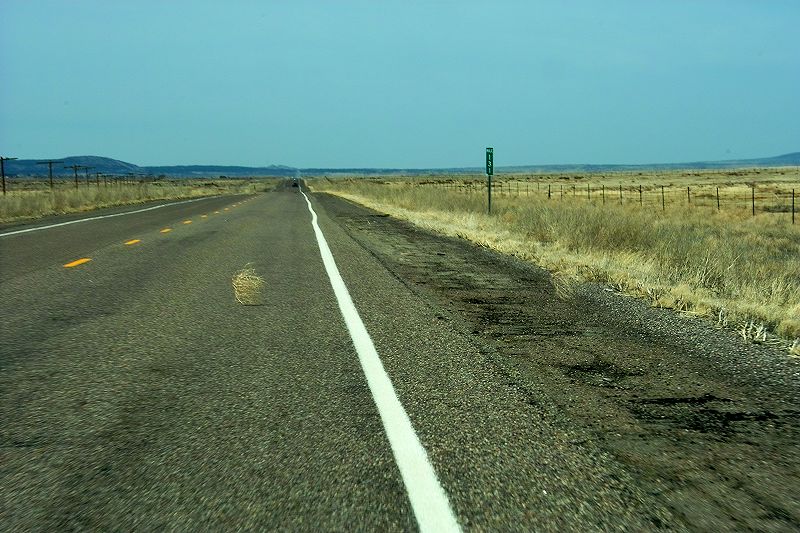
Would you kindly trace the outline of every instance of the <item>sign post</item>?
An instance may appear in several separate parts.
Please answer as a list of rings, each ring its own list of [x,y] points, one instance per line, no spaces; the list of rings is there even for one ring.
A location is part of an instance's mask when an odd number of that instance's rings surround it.
[[[488,213],[491,214],[491,206],[492,186],[493,164],[493,147],[486,147],[486,171],[488,182],[487,188],[488,192]]]

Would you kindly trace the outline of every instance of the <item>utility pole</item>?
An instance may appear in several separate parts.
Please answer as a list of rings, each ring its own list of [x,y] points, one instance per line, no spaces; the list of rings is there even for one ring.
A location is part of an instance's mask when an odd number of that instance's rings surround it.
[[[19,159],[14,157],[4,157],[0,156],[0,175],[2,175],[2,185],[3,195],[6,195],[6,184],[5,175],[4,162],[7,161]]]
[[[78,189],[79,186],[78,181],[78,173],[77,175],[78,170],[84,168],[82,167],[84,166],[72,164],[74,165],[68,165],[63,168],[68,168],[73,169],[74,173],[75,184],[75,188]]]
[[[90,179],[88,170],[93,169],[96,167],[84,166],[82,167],[85,173],[85,177],[87,186],[91,185],[90,184]]]
[[[53,163],[61,163],[64,161],[54,160],[47,160],[45,161],[40,161],[36,163],[37,165],[44,164],[48,164],[48,171],[49,181],[51,192],[54,187],[53,181],[52,168]]]

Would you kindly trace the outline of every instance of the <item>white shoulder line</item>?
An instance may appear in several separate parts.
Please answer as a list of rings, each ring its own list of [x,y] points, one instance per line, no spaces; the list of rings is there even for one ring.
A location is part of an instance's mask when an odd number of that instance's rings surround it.
[[[36,227],[2,233],[0,233],[0,237],[48,229],[56,227],[90,221],[127,215],[149,211],[165,207],[194,202],[219,197],[218,195],[194,199],[179,201],[141,209],[119,213],[91,217],[43,226]]]
[[[397,397],[390,379],[383,366],[378,354],[343,281],[327,242],[318,224],[318,218],[307,195],[301,190],[312,216],[312,223],[324,265],[357,353],[371,392],[380,415],[397,464],[405,484],[412,508],[421,531],[426,532],[461,532],[446,495],[402,405]]]

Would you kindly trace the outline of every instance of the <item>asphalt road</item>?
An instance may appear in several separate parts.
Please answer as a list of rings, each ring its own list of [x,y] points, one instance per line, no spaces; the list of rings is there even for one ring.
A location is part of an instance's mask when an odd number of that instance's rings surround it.
[[[396,422],[379,409],[361,363],[363,356],[326,271],[306,201],[297,188],[286,187],[260,196],[211,199],[133,214],[0,237],[0,522],[3,530],[416,530],[421,523],[412,503],[417,470],[401,471],[405,449],[392,448],[386,430]],[[482,347],[436,303],[425,298],[342,226],[335,202],[309,195],[339,272],[457,522],[465,530],[621,530],[683,529],[663,503],[602,448],[575,445],[585,437],[500,366],[488,364]],[[265,280],[264,305],[244,306],[235,301],[230,277],[249,263]],[[73,267],[63,266],[83,257],[91,260]],[[361,220],[369,231],[371,214]]]

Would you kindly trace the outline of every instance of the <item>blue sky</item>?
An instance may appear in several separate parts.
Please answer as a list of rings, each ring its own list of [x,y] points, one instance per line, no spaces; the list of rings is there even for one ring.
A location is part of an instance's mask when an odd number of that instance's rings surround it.
[[[141,164],[282,164],[305,167],[434,167],[483,165],[484,146],[494,146],[496,166],[557,163],[648,163],[757,157],[800,151],[800,2],[743,0],[441,1],[80,1],[0,0],[0,155],[28,158],[101,155]]]

